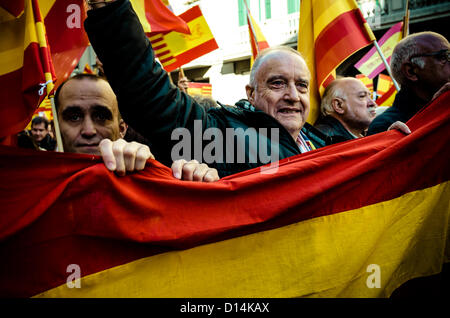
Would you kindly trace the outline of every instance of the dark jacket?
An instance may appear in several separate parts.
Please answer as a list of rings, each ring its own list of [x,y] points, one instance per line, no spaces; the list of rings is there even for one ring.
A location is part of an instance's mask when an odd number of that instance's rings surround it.
[[[287,130],[276,120],[264,112],[248,107],[243,103],[237,107],[225,106],[206,110],[187,94],[183,93],[171,83],[167,74],[155,60],[153,49],[128,1],[120,0],[102,8],[88,12],[88,17],[85,22],[85,28],[93,47],[104,67],[105,74],[118,98],[120,112],[125,121],[150,141],[151,151],[159,161],[168,166],[177,158],[195,159],[217,169],[221,177],[260,166],[268,163],[266,154],[272,158],[281,159],[300,154],[299,148]],[[213,147],[211,135],[219,139],[216,144],[224,147]],[[241,147],[245,147],[244,158],[239,157]],[[205,159],[205,153],[209,158],[214,157],[214,162]],[[227,137],[229,132],[234,132],[236,136]],[[278,143],[272,143],[276,138],[278,133]],[[222,132],[222,136],[217,136],[218,131]],[[191,147],[181,147],[182,143]]]
[[[385,131],[389,130],[388,129],[394,122],[399,121],[406,123],[410,119],[427,103],[421,100],[412,92],[404,88],[402,88],[397,94],[395,98],[394,102],[392,106],[388,108],[374,119],[369,127],[368,131],[368,135],[370,135]]]
[[[339,120],[333,117],[328,115],[320,118],[317,120],[314,126],[317,129],[325,135],[326,145],[329,145],[349,140],[356,139],[356,137],[349,132],[344,127]]]

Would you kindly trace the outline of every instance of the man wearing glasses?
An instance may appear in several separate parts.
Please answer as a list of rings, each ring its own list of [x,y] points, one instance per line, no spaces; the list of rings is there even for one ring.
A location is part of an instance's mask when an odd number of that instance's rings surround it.
[[[437,92],[441,93],[450,88],[450,45],[447,39],[438,33],[430,32],[422,32],[408,36],[399,42],[394,49],[391,59],[391,68],[394,77],[400,85],[401,89],[397,94],[393,105],[372,121],[368,131],[369,135],[388,130],[391,124],[397,121],[406,122],[417,113],[420,109],[437,96]]]

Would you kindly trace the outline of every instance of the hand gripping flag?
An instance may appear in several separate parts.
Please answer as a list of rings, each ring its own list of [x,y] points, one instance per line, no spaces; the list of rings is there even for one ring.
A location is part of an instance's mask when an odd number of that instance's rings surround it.
[[[25,0],[23,4],[23,10],[17,17],[0,8],[0,55],[0,138],[17,133],[26,127],[36,109],[47,94],[52,89],[55,76],[48,46],[45,27],[37,0]],[[15,10],[9,10],[18,13],[20,6]]]
[[[423,109],[407,123],[413,133],[406,135],[394,130],[325,147],[280,161],[275,174],[261,174],[258,168],[227,177],[215,183],[186,182],[175,179],[170,169],[151,159],[144,171],[120,177],[107,170],[100,157],[80,154],[41,152],[2,146],[0,150],[0,297],[202,297],[389,297],[394,290],[410,279],[439,273],[444,263],[449,262],[450,170],[448,145],[450,141],[450,93],[446,93]],[[81,288],[69,288],[78,283]]]
[[[348,58],[351,54],[373,42],[375,38],[373,34],[354,0],[302,0],[300,11],[300,23],[298,37],[298,49],[304,56],[311,74],[310,92],[311,110],[307,122],[314,123],[320,112],[320,97],[328,83],[335,79],[334,73],[337,67]]]

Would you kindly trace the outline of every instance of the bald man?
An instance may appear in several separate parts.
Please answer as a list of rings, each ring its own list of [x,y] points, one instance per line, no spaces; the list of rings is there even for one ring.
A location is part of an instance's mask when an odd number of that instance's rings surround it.
[[[318,130],[324,133],[327,137],[327,145],[332,144],[365,136],[368,128],[370,124],[376,115],[375,111],[377,106],[373,100],[370,92],[366,86],[358,79],[350,77],[336,79],[330,83],[325,90],[321,102],[321,112],[322,116],[314,125]]]
[[[392,71],[394,77],[401,87],[395,98],[393,105],[374,119],[369,128],[368,134],[373,134],[387,130],[390,125],[396,121],[406,122],[412,117],[424,106],[439,94],[450,88],[450,45],[447,39],[438,33],[432,32],[419,32],[421,33],[412,34],[401,40],[394,49],[390,62]]]

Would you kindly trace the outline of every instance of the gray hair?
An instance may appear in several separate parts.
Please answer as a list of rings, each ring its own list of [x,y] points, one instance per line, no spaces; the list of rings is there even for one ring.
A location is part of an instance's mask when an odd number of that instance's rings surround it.
[[[411,57],[411,56],[422,53],[420,48],[418,44],[421,38],[425,36],[432,36],[436,37],[443,38],[443,36],[439,34],[434,32],[427,31],[425,32],[421,32],[410,35],[400,41],[395,47],[393,53],[391,57],[390,66],[394,77],[401,86],[407,83],[407,79],[402,72],[401,68],[404,63],[409,62]],[[417,66],[423,69],[425,65],[424,57],[415,57],[410,61],[413,63]]]
[[[250,76],[249,85],[255,88],[256,88],[256,79],[255,81],[256,74],[263,61],[266,56],[273,52],[285,52],[294,54],[299,56],[306,62],[304,58],[300,52],[290,47],[286,46],[274,46],[276,47],[272,47],[265,49],[259,53],[255,60],[251,69]]]
[[[323,96],[321,100],[320,110],[322,114],[322,115],[326,116],[336,112],[335,111],[332,105],[332,103],[333,99],[338,98],[344,99],[347,97],[346,94],[339,83],[346,78],[338,78],[330,83],[325,89]]]

